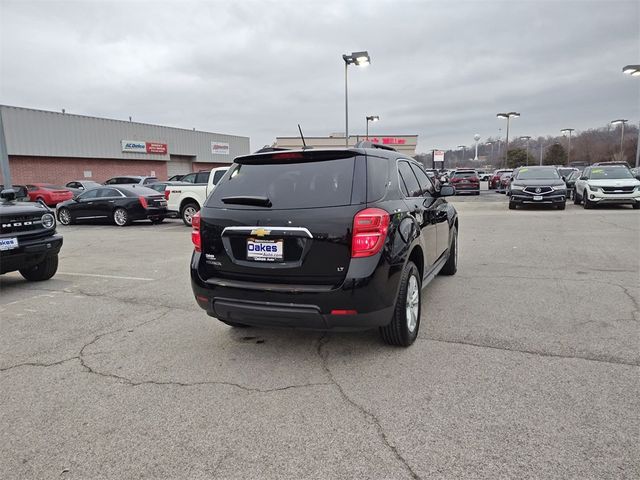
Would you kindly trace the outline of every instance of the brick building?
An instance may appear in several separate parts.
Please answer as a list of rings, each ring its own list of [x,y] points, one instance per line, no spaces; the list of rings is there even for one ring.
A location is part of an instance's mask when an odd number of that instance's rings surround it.
[[[39,182],[63,184],[73,180],[88,179],[100,182],[117,175],[152,175],[165,179],[175,174],[182,174],[229,164],[236,156],[250,153],[249,137],[245,137],[86,116],[0,105],[13,184],[21,184]]]

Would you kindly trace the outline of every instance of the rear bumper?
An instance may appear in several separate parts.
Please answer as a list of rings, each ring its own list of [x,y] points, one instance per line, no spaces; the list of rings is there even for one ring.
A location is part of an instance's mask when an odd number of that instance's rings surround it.
[[[48,256],[57,255],[62,247],[63,239],[60,235],[30,240],[19,241],[18,248],[4,251],[0,251],[0,273],[5,273],[31,267],[40,263]]]
[[[455,183],[457,184],[452,184],[455,188],[456,189],[456,193],[469,192],[476,192],[480,191],[480,187],[479,184],[461,184]]]
[[[197,266],[200,259],[200,253],[193,253],[191,271],[192,288],[198,305],[210,315],[219,319],[253,326],[298,328],[317,330],[339,330],[344,331],[363,330],[386,325],[391,321],[402,268],[379,265],[369,278],[346,278],[342,285],[338,287],[263,284],[250,282],[226,281],[222,279],[214,279],[206,280],[200,277]],[[345,314],[331,314],[335,310],[352,311]]]

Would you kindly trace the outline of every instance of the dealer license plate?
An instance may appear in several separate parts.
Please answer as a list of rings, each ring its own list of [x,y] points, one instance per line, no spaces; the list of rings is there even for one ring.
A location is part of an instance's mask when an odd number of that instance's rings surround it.
[[[535,201],[541,201],[543,200],[543,196],[534,196],[533,199]]]
[[[283,239],[273,240],[268,240],[249,238],[247,241],[247,259],[253,261],[270,262],[283,261]]]
[[[0,251],[4,251],[14,249],[19,247],[17,238],[6,238],[4,239],[0,239]]]

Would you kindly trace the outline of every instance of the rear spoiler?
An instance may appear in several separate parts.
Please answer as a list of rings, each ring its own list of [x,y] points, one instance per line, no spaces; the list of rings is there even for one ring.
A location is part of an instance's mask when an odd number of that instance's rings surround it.
[[[392,151],[397,151],[396,149],[387,145],[385,145],[368,141],[360,141],[355,144],[354,148],[374,148],[387,150]]]
[[[250,165],[282,163],[294,163],[322,161],[349,158],[359,155],[356,150],[350,150],[346,149],[342,150],[299,150],[271,151],[263,153],[258,153],[237,157],[233,162],[242,165],[246,164]]]

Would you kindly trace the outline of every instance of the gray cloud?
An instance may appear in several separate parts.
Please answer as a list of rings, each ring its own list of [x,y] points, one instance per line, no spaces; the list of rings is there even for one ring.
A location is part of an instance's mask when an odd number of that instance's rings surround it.
[[[377,133],[419,133],[419,151],[472,143],[473,133],[494,137],[504,123],[494,117],[498,111],[518,110],[523,116],[513,122],[514,135],[556,135],[563,126],[586,130],[623,116],[637,122],[640,116],[640,80],[621,74],[622,65],[640,62],[640,4],[636,1],[524,1],[410,2],[406,1],[150,2],[43,2],[2,0],[0,8],[0,99],[2,103],[124,119],[131,115],[139,121],[251,136],[253,149],[272,142],[277,135],[294,135],[299,121],[309,136],[344,131],[343,63],[340,54],[367,48],[372,56],[372,65],[365,69],[349,68],[351,133],[363,132],[366,114],[379,114],[382,120],[373,127]]]

